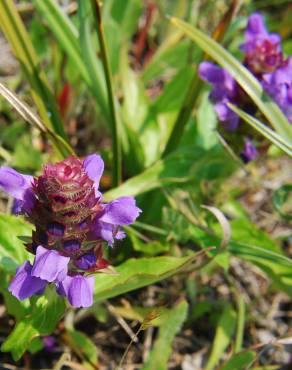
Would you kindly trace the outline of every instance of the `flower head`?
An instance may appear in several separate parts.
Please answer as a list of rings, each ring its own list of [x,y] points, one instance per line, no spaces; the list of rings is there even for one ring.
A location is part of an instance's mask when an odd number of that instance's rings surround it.
[[[279,35],[274,33],[268,33],[264,23],[263,17],[258,13],[254,13],[249,17],[247,27],[245,33],[245,42],[241,45],[241,49],[245,52],[245,63],[250,70],[256,75],[274,71],[278,67],[281,65],[283,58],[281,47],[281,39]]]
[[[122,239],[125,235],[120,227],[133,223],[141,211],[136,205],[133,197],[122,197],[107,204],[102,203],[102,196],[98,189],[101,176],[104,168],[104,164],[100,156],[94,154],[87,157],[82,161],[75,157],[70,157],[58,163],[45,165],[41,175],[35,178],[31,176],[21,174],[10,168],[6,167],[0,168],[0,188],[14,197],[14,213],[24,213],[35,228],[32,237],[32,242],[26,245],[27,249],[36,256],[32,267],[28,261],[18,269],[9,289],[17,298],[24,299],[40,291],[48,283],[55,283],[58,293],[67,297],[72,305],[78,307],[89,307],[93,301],[93,288],[94,278],[87,275],[106,268],[109,264],[102,256],[102,246],[106,243],[112,246],[115,240]]]

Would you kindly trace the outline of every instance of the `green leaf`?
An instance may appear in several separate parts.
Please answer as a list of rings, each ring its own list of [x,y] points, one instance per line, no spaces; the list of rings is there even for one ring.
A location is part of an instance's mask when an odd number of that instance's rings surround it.
[[[137,236],[134,229],[129,229],[128,227],[127,232],[127,233],[130,237],[133,244],[133,248],[137,251],[146,254],[144,255],[154,256],[159,254],[168,252],[170,250],[170,246],[171,245],[166,242],[163,243],[157,240],[150,241],[146,243],[139,239],[138,234]]]
[[[159,330],[158,337],[154,343],[148,359],[142,369],[145,370],[164,370],[168,369],[168,360],[171,354],[172,350],[172,343],[177,333],[180,331],[181,327],[187,316],[188,305],[186,301],[183,301],[171,310],[169,310],[164,321],[161,325]]]
[[[130,40],[137,28],[138,22],[142,7],[142,4],[140,0],[123,0],[123,2],[112,0],[107,0],[103,5],[103,16],[106,25],[110,21],[114,21],[119,28],[119,35],[115,35],[116,37],[120,37],[125,40]]]
[[[275,132],[258,120],[235,106],[231,104],[227,105],[236,113],[246,122],[249,124],[265,137],[282,150],[287,154],[292,157],[292,144],[288,142],[285,138]]]
[[[253,361],[256,356],[256,352],[252,351],[243,351],[245,352],[238,353],[233,355],[229,360],[224,363],[222,367],[220,367],[220,370],[235,370],[233,369],[240,370],[246,370],[248,367]]]
[[[209,99],[209,95],[206,91],[202,96],[201,104],[199,106],[197,112],[197,122],[196,126],[197,130],[196,141],[197,145],[205,149],[211,149],[214,145],[218,143],[218,138],[216,134],[216,130],[217,118],[213,107]]]
[[[219,64],[228,71],[258,107],[278,133],[285,137],[290,138],[292,137],[292,129],[284,114],[275,102],[265,94],[259,81],[235,58],[217,42],[212,39],[207,35],[196,28],[181,20],[174,17],[169,17],[172,24],[182,31],[195,42],[210,56]]]
[[[185,148],[171,154],[164,159],[160,160],[140,174],[123,183],[122,185],[104,194],[104,198],[108,201],[124,195],[135,195],[147,192],[153,189],[163,187],[176,183],[185,183],[191,180],[191,179],[197,183],[204,179],[208,180],[221,179],[231,174],[238,164],[230,161],[230,159],[227,155],[221,148],[217,148],[207,151],[197,148]]]
[[[179,258],[175,257],[156,257],[150,258],[130,259],[115,268],[118,274],[114,276],[112,275],[101,274],[96,276],[95,281],[95,299],[100,300],[107,299],[154,283],[161,280],[168,278],[192,263],[197,259],[196,254],[186,257]]]
[[[47,287],[46,294],[37,298],[29,314],[16,324],[12,332],[2,345],[1,350],[4,352],[11,352],[12,356],[15,361],[19,360],[25,351],[29,349],[32,339],[41,335],[47,335],[52,332],[63,314],[65,309],[65,304],[64,299],[57,295],[53,289]]]
[[[210,355],[204,370],[210,370],[214,369],[222,357],[227,347],[230,343],[235,329],[236,323],[236,316],[235,312],[229,304],[225,306],[225,307],[220,317],[216,330],[215,336]]]
[[[27,259],[29,255],[25,248],[23,244],[17,236],[31,236],[32,230],[32,226],[26,222],[25,222],[23,218],[4,214],[0,214],[0,266],[12,274],[15,270],[16,266],[22,263]]]

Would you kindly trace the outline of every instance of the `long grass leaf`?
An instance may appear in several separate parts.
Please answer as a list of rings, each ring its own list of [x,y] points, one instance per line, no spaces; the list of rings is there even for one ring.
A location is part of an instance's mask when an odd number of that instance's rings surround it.
[[[290,143],[280,135],[258,120],[235,106],[232,104],[228,104],[231,109],[236,113],[246,122],[250,125],[274,144],[277,146],[287,154],[292,157],[292,142]]]
[[[79,36],[78,30],[55,0],[33,0],[34,3],[37,9],[47,22],[51,30],[61,46],[76,66],[76,70],[90,90],[95,99],[97,104],[105,118],[109,116],[107,104],[106,91],[102,88],[103,84],[103,75],[93,66],[92,59],[94,56],[97,64],[97,61],[94,49],[83,34]],[[83,31],[89,21],[84,18],[89,16],[86,14],[83,18],[83,23],[81,23],[81,31]],[[84,1],[80,3],[83,11],[83,7],[88,7],[88,3]]]
[[[24,120],[36,127],[44,134],[49,137],[61,155],[61,157],[65,157],[69,155],[74,153],[73,149],[70,146],[64,139],[49,128],[45,125],[37,115],[23,102],[13,93],[6,87],[0,82],[0,95],[6,99],[16,110]]]

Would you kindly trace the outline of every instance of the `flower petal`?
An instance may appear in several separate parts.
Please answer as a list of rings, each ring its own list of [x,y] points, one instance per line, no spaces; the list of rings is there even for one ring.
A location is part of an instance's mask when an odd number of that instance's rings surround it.
[[[87,270],[94,266],[97,260],[97,258],[95,254],[91,253],[88,253],[81,256],[75,261],[75,265],[80,269],[85,270]]]
[[[0,188],[4,191],[12,196],[17,199],[24,200],[25,193],[28,188],[31,188],[31,184],[33,179],[33,177],[29,175],[24,175],[20,173],[9,167],[0,167]]]
[[[96,195],[101,195],[98,191],[100,180],[104,170],[104,163],[101,157],[102,156],[100,156],[96,154],[93,154],[86,157],[83,162],[83,167],[85,170],[88,176],[95,184]]]
[[[93,226],[92,230],[95,236],[104,240],[111,246],[113,246],[114,240],[114,232],[115,228],[113,224],[106,223],[101,221],[97,218],[98,219],[95,219],[92,226]]]
[[[134,222],[139,215],[141,211],[136,205],[135,199],[132,197],[121,197],[109,203],[104,206],[104,211],[103,215],[98,219],[103,222],[108,223],[115,225],[128,225]]]
[[[35,294],[44,289],[47,282],[37,277],[31,276],[32,267],[30,263],[27,261],[18,268],[15,276],[10,284],[8,289],[14,296],[20,300],[23,300]]]
[[[76,275],[72,277],[68,275],[63,281],[58,284],[57,292],[61,295],[66,295],[71,305],[75,307],[90,307],[93,303],[93,298],[94,278],[93,276],[87,277],[80,275]]]
[[[38,246],[34,263],[32,270],[32,276],[38,277],[49,282],[60,281],[64,280],[67,275],[68,268],[68,264],[71,258],[62,256],[55,250],[49,250],[41,246]]]

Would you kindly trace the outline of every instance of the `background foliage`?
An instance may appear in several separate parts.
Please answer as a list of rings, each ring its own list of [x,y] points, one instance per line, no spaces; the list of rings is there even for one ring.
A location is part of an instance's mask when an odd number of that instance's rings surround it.
[[[291,330],[292,267],[289,228],[291,217],[289,174],[291,147],[291,127],[276,103],[263,95],[261,85],[242,64],[239,49],[248,15],[259,10],[266,16],[269,29],[282,35],[285,55],[292,53],[291,30],[292,8],[288,1],[173,1],[105,0],[100,9],[95,1],[67,1],[45,0],[19,1],[0,1],[1,52],[0,71],[0,106],[1,162],[26,173],[39,174],[43,163],[60,159],[73,152],[81,157],[93,152],[100,152],[108,165],[101,184],[106,202],[123,195],[134,195],[143,213],[138,222],[127,228],[128,239],[107,252],[119,275],[98,274],[95,279],[95,303],[92,308],[74,311],[49,288],[43,296],[20,302],[8,293],[7,286],[17,267],[28,255],[19,236],[29,236],[32,228],[24,219],[10,215],[11,200],[2,197],[0,222],[1,362],[28,368],[79,368],[88,369],[133,368],[157,370],[170,369],[288,369],[291,364]],[[249,135],[255,138],[260,154],[257,160],[245,165],[239,156],[237,137],[225,137],[208,97],[209,88],[197,76],[198,63],[209,57],[230,72],[259,109],[256,118],[237,110]],[[55,343],[49,350],[45,338],[52,334]]]

